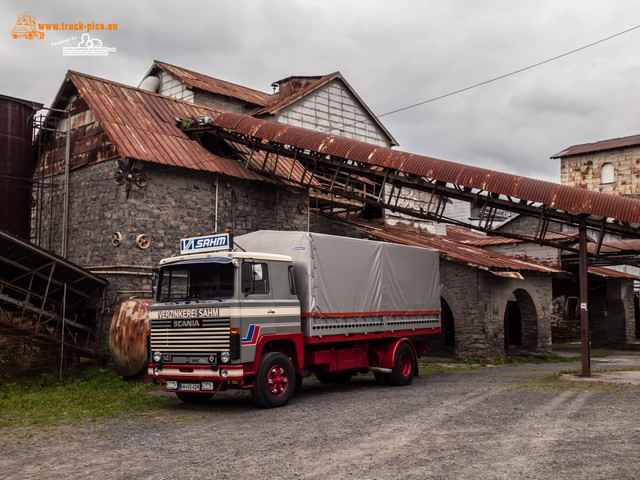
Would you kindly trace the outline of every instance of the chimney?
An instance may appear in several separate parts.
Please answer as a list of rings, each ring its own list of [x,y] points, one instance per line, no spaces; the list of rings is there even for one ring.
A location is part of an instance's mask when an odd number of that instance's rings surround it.
[[[291,96],[303,90],[323,77],[319,76],[291,76],[273,83],[272,87],[278,87],[278,101]]]

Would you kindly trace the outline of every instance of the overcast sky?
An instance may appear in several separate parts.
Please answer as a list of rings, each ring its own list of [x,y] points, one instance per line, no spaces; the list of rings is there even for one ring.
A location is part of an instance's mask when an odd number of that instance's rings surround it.
[[[122,1],[93,2],[0,0],[0,21],[1,94],[37,101],[50,106],[69,69],[136,86],[156,59],[270,93],[272,82],[293,75],[320,75],[339,70],[373,112],[378,115],[455,91],[548,59],[640,25],[640,3],[636,0],[393,0],[333,0],[311,1],[296,0]],[[380,118],[405,151],[550,181],[559,182],[559,162],[548,157],[572,145],[625,136],[640,134],[640,28],[582,51],[513,76],[421,106]],[[10,38],[18,15],[27,8],[39,23],[117,23],[117,31],[91,32],[104,46],[117,49],[105,57],[64,56],[63,46],[77,46],[82,32],[45,32],[45,39]]]

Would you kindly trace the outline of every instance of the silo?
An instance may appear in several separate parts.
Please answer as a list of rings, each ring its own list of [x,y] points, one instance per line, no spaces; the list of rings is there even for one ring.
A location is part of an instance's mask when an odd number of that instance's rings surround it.
[[[42,108],[42,104],[3,95],[0,95],[0,228],[25,239],[29,238],[29,229],[31,190],[31,181],[33,173],[34,160],[32,147],[33,119],[36,111]]]

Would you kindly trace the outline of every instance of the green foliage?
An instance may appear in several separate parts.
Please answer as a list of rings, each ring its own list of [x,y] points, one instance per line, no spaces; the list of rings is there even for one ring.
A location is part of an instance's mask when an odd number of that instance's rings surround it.
[[[54,425],[69,424],[101,418],[113,418],[123,414],[140,414],[177,403],[176,399],[150,394],[150,390],[157,390],[157,386],[134,381],[127,381],[108,369],[94,367],[84,371],[81,375],[59,382],[48,376],[44,376],[37,380],[0,384],[0,427],[7,426],[38,424]]]

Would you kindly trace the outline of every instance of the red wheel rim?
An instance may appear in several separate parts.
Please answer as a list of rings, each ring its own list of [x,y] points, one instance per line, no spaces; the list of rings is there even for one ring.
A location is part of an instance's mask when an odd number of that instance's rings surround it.
[[[281,365],[276,365],[271,368],[267,377],[268,387],[269,391],[273,396],[278,397],[283,395],[287,389],[289,380],[286,369]]]
[[[410,354],[407,352],[402,352],[399,359],[400,372],[403,377],[407,377],[410,373],[412,368],[412,360]]]

